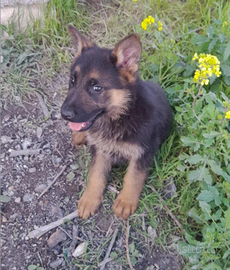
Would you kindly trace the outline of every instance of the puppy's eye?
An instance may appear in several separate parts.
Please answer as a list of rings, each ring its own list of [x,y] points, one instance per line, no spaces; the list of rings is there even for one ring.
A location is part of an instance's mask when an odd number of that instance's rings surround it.
[[[102,87],[100,86],[93,86],[93,90],[96,92],[98,92],[98,93],[102,91]]]
[[[70,83],[73,84],[75,83],[75,78],[76,77],[72,76],[70,78]]]

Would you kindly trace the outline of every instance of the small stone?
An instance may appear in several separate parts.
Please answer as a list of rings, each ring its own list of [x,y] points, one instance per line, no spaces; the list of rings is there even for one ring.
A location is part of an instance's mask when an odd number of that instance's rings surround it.
[[[22,146],[23,150],[29,149],[27,148],[30,147],[31,145],[31,140],[30,142],[27,138],[23,141]]]
[[[15,146],[15,150],[21,150],[21,148],[20,144],[18,144]]]
[[[155,240],[157,236],[157,233],[155,229],[154,229],[150,226],[148,226],[147,231],[148,234],[151,239],[152,242],[155,243]]]
[[[19,203],[21,202],[21,198],[19,197],[17,198],[15,198],[15,202],[18,203]]]
[[[4,116],[4,121],[7,122],[10,118],[10,114],[9,116],[8,114]]]
[[[40,193],[42,192],[46,189],[47,185],[43,184],[38,185],[35,189],[35,192]]]
[[[34,195],[29,193],[26,193],[23,197],[23,201],[26,202],[32,202],[34,198]]]
[[[25,236],[26,237],[24,238],[27,242],[30,238],[27,236]]]
[[[63,217],[63,213],[60,207],[59,206],[55,206],[51,205],[51,213],[53,217],[54,220],[57,220]]]
[[[14,193],[12,190],[7,190],[9,191],[5,191],[4,190],[3,195],[11,197],[15,194]]]
[[[38,139],[40,139],[43,131],[41,127],[38,127],[36,131],[36,132]]]
[[[50,265],[50,267],[54,269],[61,265],[64,260],[63,258],[58,258],[60,259],[56,259],[56,260],[51,262]]]
[[[6,136],[1,136],[1,140],[2,144],[4,144],[8,143],[11,139],[10,137]]]
[[[86,251],[88,243],[86,242],[82,242],[84,243],[79,244],[75,250],[74,251],[72,255],[74,257],[78,257],[82,255]]]
[[[3,221],[4,223],[8,221],[7,220],[3,215],[2,219],[2,223]]]
[[[6,240],[2,239],[1,238],[0,244],[1,248],[6,242]]]
[[[14,186],[10,186],[8,189],[11,191],[14,190]]]
[[[162,191],[162,196],[167,199],[169,199],[173,197],[177,190],[177,189],[174,183],[173,178],[172,176],[171,178],[164,181],[164,185],[165,185],[164,189]]]
[[[21,102],[21,97],[19,96],[14,96],[15,100],[15,101],[20,102]]]
[[[61,119],[61,113],[58,113],[57,115],[56,113],[54,117],[57,119]]]
[[[48,245],[50,249],[51,249],[57,245],[59,243],[66,240],[67,238],[66,234],[62,231],[61,230],[57,230],[56,232],[51,235],[47,242]]]
[[[32,169],[31,167],[28,171],[30,172],[28,173],[32,173],[36,172],[36,168],[34,167]]]
[[[12,223],[13,220],[14,222],[17,217],[18,217],[18,213],[16,213],[12,215],[11,214],[10,218],[9,218]]]

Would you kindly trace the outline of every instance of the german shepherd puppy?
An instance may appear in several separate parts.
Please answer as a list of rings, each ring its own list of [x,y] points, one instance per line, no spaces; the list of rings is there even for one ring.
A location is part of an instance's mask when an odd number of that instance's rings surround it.
[[[79,216],[85,219],[90,215],[94,215],[103,200],[103,192],[106,186],[106,177],[111,168],[112,164],[128,161],[129,165],[124,180],[124,186],[114,202],[113,209],[117,217],[126,219],[136,210],[145,179],[154,154],[169,134],[172,121],[172,112],[166,97],[159,85],[149,81],[145,83],[138,78],[138,63],[141,57],[142,46],[138,34],[132,34],[126,37],[117,44],[113,50],[98,47],[89,41],[73,26],[69,25],[69,31],[76,49],[75,57],[70,69],[69,91],[61,109],[62,117],[69,122],[70,128],[74,131],[72,139],[75,145],[87,142],[90,146],[92,155],[88,183],[86,188],[78,204]]]

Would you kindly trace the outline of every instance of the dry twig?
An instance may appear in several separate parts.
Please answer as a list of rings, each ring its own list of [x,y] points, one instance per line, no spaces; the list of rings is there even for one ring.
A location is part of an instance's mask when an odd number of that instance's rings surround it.
[[[71,257],[73,252],[74,252],[76,245],[78,241],[78,239],[76,237],[78,233],[78,227],[79,226],[73,225],[72,240],[72,241],[68,249],[68,257]]]
[[[30,237],[28,238],[37,238],[37,239],[41,237],[41,236],[54,228],[55,228],[61,225],[64,221],[69,220],[71,220],[77,217],[78,217],[78,210],[75,210],[75,211],[68,215],[56,221],[44,226],[30,232],[28,236]]]
[[[108,248],[104,259],[104,260],[99,264],[103,266],[100,267],[100,270],[104,270],[105,266],[108,261],[109,256],[112,248],[114,244],[116,237],[118,233],[118,228],[116,228],[113,234],[113,236],[111,240],[110,244]]]
[[[35,155],[41,154],[40,153],[42,149],[26,149],[24,150],[15,150],[10,153],[10,157],[22,156]]]
[[[126,229],[126,253],[129,266],[131,270],[135,270],[132,265],[131,262],[129,254],[129,246],[128,242],[129,234],[129,219],[127,220]]]
[[[59,173],[49,185],[38,197],[38,199],[46,193],[49,189],[56,181],[61,175],[64,171],[66,169],[67,165],[64,165],[64,166],[60,172]]]
[[[44,101],[41,95],[37,92],[35,92],[38,98],[39,102],[40,105],[44,115],[46,119],[48,118],[50,114],[46,105],[44,102]]]
[[[166,211],[174,221],[177,225],[182,231],[184,233],[186,232],[182,225],[181,224],[177,219],[172,212],[168,207],[163,199],[157,192],[154,187],[150,184],[149,185],[150,189],[156,194],[163,205]]]

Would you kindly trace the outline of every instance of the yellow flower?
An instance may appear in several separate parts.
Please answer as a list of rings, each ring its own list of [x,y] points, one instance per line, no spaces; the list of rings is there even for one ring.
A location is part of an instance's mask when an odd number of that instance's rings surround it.
[[[226,119],[230,119],[230,110],[225,113],[225,117]]]
[[[161,31],[162,29],[163,24],[159,21],[158,22],[158,30]]]
[[[221,120],[223,119],[223,116],[220,114],[218,114],[218,119]]]
[[[220,77],[221,73],[220,68],[220,62],[217,57],[209,54],[205,54],[203,53],[198,55],[196,52],[192,60],[197,60],[199,64],[198,65],[199,69],[196,70],[195,73],[193,80],[195,83],[199,83],[202,85],[208,85],[209,83],[209,78],[213,76],[213,74],[217,76],[218,77]]]
[[[143,30],[147,31],[146,30],[148,26],[149,25],[150,25],[155,22],[155,19],[150,15],[142,21],[141,26],[143,29]]]
[[[228,23],[225,21],[224,21],[222,25],[222,27],[225,27]]]
[[[198,55],[199,54],[195,53],[192,60],[194,61],[194,60],[198,59]]]

